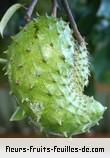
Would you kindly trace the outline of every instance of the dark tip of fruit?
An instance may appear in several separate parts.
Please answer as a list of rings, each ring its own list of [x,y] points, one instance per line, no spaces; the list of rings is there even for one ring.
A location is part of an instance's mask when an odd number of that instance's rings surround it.
[[[52,96],[52,95],[49,91],[47,94],[48,96]]]
[[[33,21],[35,22],[39,21],[35,18],[33,18]]]
[[[60,95],[61,97],[65,97],[65,94],[61,91],[63,90],[59,89]]]
[[[37,23],[34,24],[35,32],[33,33],[37,34],[39,30],[39,27],[35,24]]]
[[[65,57],[62,53],[62,55],[60,55],[60,58],[64,61],[65,61]]]
[[[40,72],[36,72],[35,76],[38,77],[39,77],[43,74]]]
[[[62,31],[66,30],[65,29],[65,27],[62,27]]]
[[[69,50],[72,46],[70,45],[69,45],[67,46]]]
[[[57,35],[60,36],[60,34],[61,33],[57,32]]]
[[[47,59],[43,57],[42,60],[44,63],[47,63]]]
[[[21,68],[23,67],[23,64],[20,64],[16,67]]]
[[[51,80],[52,82],[56,83],[57,82],[55,78],[53,78],[55,77],[51,75],[51,74],[50,72]]]
[[[51,29],[51,26],[49,25],[46,26],[48,27],[46,28]]]
[[[47,94],[48,96],[52,96],[53,95],[51,91],[49,90],[48,89]]]
[[[52,82],[55,83],[56,83],[56,80],[52,78]]]
[[[24,32],[27,32],[27,28],[25,26],[23,29]]]
[[[30,101],[29,98],[25,98],[25,100],[24,101],[28,103]]]
[[[11,38],[17,45],[18,43],[13,35],[12,37],[11,35]]]
[[[58,69],[56,70],[58,74],[62,74],[61,73],[60,69]]]
[[[31,85],[29,88],[29,90],[32,90],[34,87],[34,85]]]
[[[17,46],[19,44],[15,39],[14,41]]]
[[[13,40],[15,39],[14,36],[9,37]]]
[[[65,86],[66,86],[66,83],[61,82],[63,83],[60,85]]]
[[[35,39],[39,39],[39,38],[38,34],[35,34],[34,37]]]
[[[18,80],[17,79],[15,83],[17,84],[15,85],[20,85],[20,81]]]
[[[31,52],[31,50],[32,49],[28,48],[27,47],[26,52]]]
[[[53,43],[50,43],[50,46],[53,47]]]

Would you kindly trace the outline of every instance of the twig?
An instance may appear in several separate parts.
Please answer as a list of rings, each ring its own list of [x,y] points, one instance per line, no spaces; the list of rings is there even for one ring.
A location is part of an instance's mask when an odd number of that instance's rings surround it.
[[[0,64],[6,64],[7,62],[7,60],[2,58],[0,58]]]
[[[52,16],[56,17],[57,15],[57,9],[58,5],[57,0],[51,0],[52,2]]]
[[[85,42],[77,27],[76,23],[73,16],[68,3],[67,0],[61,0],[62,2],[62,4],[64,8],[68,18],[70,22],[71,27],[73,28],[74,34],[76,38],[80,45],[84,44]]]
[[[27,11],[25,18],[27,21],[30,21],[32,16],[33,11],[38,1],[39,0],[32,0],[32,1]]]

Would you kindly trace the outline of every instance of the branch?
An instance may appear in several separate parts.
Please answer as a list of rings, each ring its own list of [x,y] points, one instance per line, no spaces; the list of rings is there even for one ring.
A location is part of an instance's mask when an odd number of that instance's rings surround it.
[[[66,13],[68,18],[70,22],[70,24],[74,32],[74,34],[76,38],[80,45],[83,45],[85,41],[84,40],[78,29],[75,21],[71,11],[68,3],[67,0],[61,0],[62,2],[62,4]]]
[[[32,16],[33,11],[38,1],[39,0],[32,0],[32,1],[27,11],[25,19],[28,21],[30,21]]]
[[[7,62],[7,60],[2,58],[0,58],[0,64],[6,64]]]
[[[56,17],[57,15],[57,9],[58,5],[57,0],[51,0],[52,2],[52,16]]]

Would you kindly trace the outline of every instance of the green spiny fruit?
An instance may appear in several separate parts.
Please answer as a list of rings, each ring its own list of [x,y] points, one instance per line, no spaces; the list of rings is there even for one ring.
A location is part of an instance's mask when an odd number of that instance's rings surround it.
[[[8,49],[8,63],[7,68],[8,76],[11,88],[12,91],[17,98],[19,105],[21,109],[16,111],[13,116],[12,120],[16,119],[18,113],[21,111],[23,112],[23,119],[25,114],[30,117],[33,123],[41,130],[49,134],[50,133],[67,136],[69,136],[85,132],[89,130],[92,126],[96,125],[101,118],[105,110],[103,106],[92,98],[84,95],[83,92],[84,86],[86,86],[88,82],[89,68],[88,54],[86,46],[81,46],[73,39],[72,32],[67,23],[62,20],[59,20],[53,17],[40,17],[32,21],[24,27],[22,31],[15,36],[12,43]]]

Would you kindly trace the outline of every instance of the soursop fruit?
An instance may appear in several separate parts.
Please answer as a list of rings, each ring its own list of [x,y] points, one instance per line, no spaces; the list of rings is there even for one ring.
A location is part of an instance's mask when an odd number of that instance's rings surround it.
[[[17,114],[21,112],[24,119],[24,116],[30,117],[35,126],[37,127],[42,131],[48,134],[54,134],[68,136],[76,135],[77,134],[87,132],[92,126],[96,125],[101,118],[105,110],[103,106],[92,97],[89,97],[83,94],[84,86],[87,86],[88,82],[88,77],[90,73],[89,68],[88,52],[85,45],[80,46],[77,41],[73,37],[72,32],[68,24],[62,20],[54,17],[41,16],[38,18],[33,20],[26,25],[17,35],[13,37],[13,42],[9,47],[7,53],[8,62],[7,67],[7,72],[12,92],[16,96],[19,106],[14,114],[10,120],[16,120]]]

